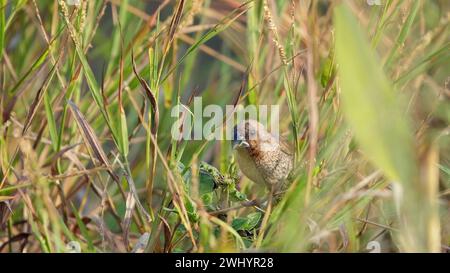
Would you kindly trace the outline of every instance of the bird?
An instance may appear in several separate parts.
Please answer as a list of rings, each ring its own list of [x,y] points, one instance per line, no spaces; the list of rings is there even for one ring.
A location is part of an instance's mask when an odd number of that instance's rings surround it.
[[[233,135],[232,146],[237,163],[242,173],[252,181],[261,185],[265,185],[272,194],[278,194],[287,188],[287,180],[289,175],[293,168],[293,157],[292,150],[289,145],[272,134],[259,122],[251,119],[247,119],[237,124],[233,130]]]

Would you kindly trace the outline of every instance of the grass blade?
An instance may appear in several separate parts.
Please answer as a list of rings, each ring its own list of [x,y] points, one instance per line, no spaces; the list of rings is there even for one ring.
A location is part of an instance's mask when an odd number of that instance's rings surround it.
[[[394,192],[395,198],[398,203],[398,215],[401,228],[401,232],[395,234],[399,240],[403,251],[428,251],[425,235],[428,211],[424,210],[420,204],[423,199],[422,188],[419,184],[416,157],[414,149],[414,139],[410,127],[404,104],[400,96],[394,89],[391,83],[384,74],[379,61],[373,51],[354,17],[345,5],[340,5],[335,11],[336,41],[337,60],[339,65],[339,74],[342,91],[343,110],[347,120],[353,129],[356,139],[365,153],[375,165],[379,167],[394,184]]]
[[[0,63],[2,58],[5,41],[6,25],[5,16],[6,4],[6,0],[0,0]]]
[[[102,164],[108,168],[108,172],[113,180],[120,184],[119,177],[113,173],[112,168],[104,151],[97,137],[93,131],[91,127],[78,108],[73,102],[69,100],[68,102],[70,107],[70,109],[82,134],[82,136],[86,144],[90,149],[94,157]]]

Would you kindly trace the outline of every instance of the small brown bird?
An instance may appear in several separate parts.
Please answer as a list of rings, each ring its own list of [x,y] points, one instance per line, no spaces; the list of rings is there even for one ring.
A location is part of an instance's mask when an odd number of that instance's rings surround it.
[[[271,192],[276,193],[286,188],[286,180],[293,167],[293,156],[291,150],[288,146],[266,130],[262,124],[254,120],[245,120],[234,127],[234,135],[232,144],[235,151],[236,159],[241,170],[249,179],[258,184],[266,185]]]

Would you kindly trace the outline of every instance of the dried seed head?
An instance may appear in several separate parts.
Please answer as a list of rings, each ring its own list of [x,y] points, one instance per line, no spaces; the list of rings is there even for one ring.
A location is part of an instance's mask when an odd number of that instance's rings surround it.
[[[78,38],[77,32],[72,24],[69,19],[70,17],[68,8],[66,2],[60,0],[59,3],[62,12],[67,25],[69,30],[69,33],[76,46],[77,47],[81,48],[81,45]]]
[[[265,0],[263,4],[264,12],[264,18],[267,24],[268,29],[272,32],[273,37],[273,41],[279,53],[281,61],[285,66],[288,63],[284,47],[283,46],[279,41],[277,29],[273,21],[273,17],[272,16],[266,0]]]

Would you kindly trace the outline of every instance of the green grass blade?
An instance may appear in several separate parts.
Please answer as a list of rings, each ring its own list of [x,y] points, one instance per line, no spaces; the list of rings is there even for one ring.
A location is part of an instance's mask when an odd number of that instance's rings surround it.
[[[52,145],[54,151],[57,151],[58,147],[58,133],[56,127],[56,123],[53,112],[50,95],[49,92],[45,92],[44,97],[44,103],[48,126]]]
[[[226,29],[237,19],[243,14],[247,11],[248,7],[246,6],[252,1],[248,1],[240,6],[246,9],[242,10],[238,9],[235,10],[227,16],[219,23],[213,28],[204,35],[195,43],[190,47],[188,49],[184,55],[180,57],[176,64],[169,69],[169,70],[161,80],[160,82],[163,83],[167,78],[184,60],[188,56],[197,49],[201,45],[205,43]]]
[[[408,119],[404,105],[391,83],[384,74],[380,63],[355,19],[346,6],[340,5],[335,11],[336,45],[337,59],[339,66],[339,73],[342,92],[343,110],[347,121],[353,129],[355,137],[362,149],[375,165],[379,167],[394,184],[396,195],[395,199],[398,203],[398,213],[401,229],[397,235],[402,251],[427,251],[427,245],[424,236],[426,230],[427,212],[420,205],[423,198],[422,189],[419,184],[416,157],[414,150],[414,139],[410,129]]]
[[[6,25],[5,16],[6,4],[6,0],[0,0],[0,61],[1,61],[3,53],[4,45],[5,41]]]
[[[391,51],[389,56],[385,64],[385,67],[388,68],[391,66],[396,57],[396,54],[398,50],[404,43],[409,33],[420,6],[421,1],[417,0],[413,2],[413,6],[404,25],[403,25],[399,35],[396,41],[394,46]]]
[[[343,107],[347,120],[354,129],[356,138],[367,154],[392,180],[406,182],[411,180],[414,176],[415,162],[414,164],[413,139],[401,103],[391,84],[384,74],[380,67],[379,62],[371,50],[355,19],[344,6],[339,6],[335,14],[336,34],[336,47],[342,91]]]

